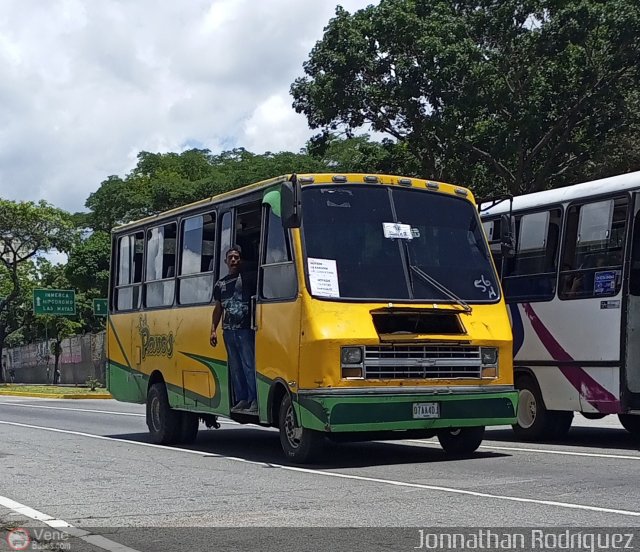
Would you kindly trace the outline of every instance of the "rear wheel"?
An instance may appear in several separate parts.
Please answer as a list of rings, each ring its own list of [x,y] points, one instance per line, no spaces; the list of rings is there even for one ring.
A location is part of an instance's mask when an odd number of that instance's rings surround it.
[[[485,427],[466,427],[464,428],[449,428],[438,431],[437,436],[442,447],[447,454],[454,455],[465,455],[470,454],[476,451],[482,442],[484,435]]]
[[[627,431],[635,437],[640,437],[640,416],[631,414],[620,414],[618,415],[620,422]]]
[[[279,412],[279,425],[280,439],[283,450],[286,457],[293,462],[298,463],[305,463],[309,461],[320,453],[324,443],[324,436],[322,433],[301,427],[298,422],[290,395],[286,392],[282,399]]]
[[[146,420],[153,442],[157,444],[173,444],[179,440],[181,432],[182,413],[171,408],[168,399],[166,388],[164,383],[155,383],[149,388],[146,406]]]
[[[551,411],[546,408],[538,385],[534,378],[528,375],[522,375],[516,381],[516,387],[519,391],[519,398],[517,416],[517,424],[512,426],[517,437],[523,440],[530,441],[559,439],[565,436],[569,430],[573,419],[573,412],[561,411]]]

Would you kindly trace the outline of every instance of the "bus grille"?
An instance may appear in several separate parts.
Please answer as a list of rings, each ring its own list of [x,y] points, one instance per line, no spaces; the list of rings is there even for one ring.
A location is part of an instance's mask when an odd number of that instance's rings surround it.
[[[364,366],[365,370],[365,379],[427,379],[431,378],[446,379],[462,378],[467,379],[481,378],[481,356],[479,347],[465,346],[435,346],[431,345],[423,346],[392,346],[365,346]]]

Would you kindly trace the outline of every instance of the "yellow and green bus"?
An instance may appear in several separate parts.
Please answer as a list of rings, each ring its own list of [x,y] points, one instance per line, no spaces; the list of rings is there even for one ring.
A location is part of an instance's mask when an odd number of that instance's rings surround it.
[[[438,437],[444,451],[456,455],[473,453],[482,441],[485,426],[514,424],[516,420],[517,394],[513,389],[512,338],[508,315],[472,194],[465,188],[434,181],[383,175],[294,174],[267,180],[118,227],[113,232],[108,328],[108,389],[117,400],[147,404],[147,424],[155,442],[165,444],[192,442],[201,422],[216,428],[219,415],[244,423],[278,428],[284,453],[293,462],[308,462],[319,452],[325,439],[348,440]],[[256,274],[251,303],[252,326],[255,330],[255,373],[258,397],[258,412],[235,411],[225,347],[210,345],[214,283],[228,272],[223,258],[232,243],[242,247],[243,269]]]

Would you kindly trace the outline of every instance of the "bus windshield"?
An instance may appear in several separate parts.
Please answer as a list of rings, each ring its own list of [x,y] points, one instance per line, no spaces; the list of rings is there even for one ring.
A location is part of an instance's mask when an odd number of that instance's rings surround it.
[[[396,300],[449,303],[494,302],[499,299],[499,289],[476,211],[470,202],[453,196],[405,188],[358,185],[327,186],[304,187],[302,196],[304,243],[312,295],[345,299]],[[314,272],[318,266],[329,272],[328,287],[317,287]]]

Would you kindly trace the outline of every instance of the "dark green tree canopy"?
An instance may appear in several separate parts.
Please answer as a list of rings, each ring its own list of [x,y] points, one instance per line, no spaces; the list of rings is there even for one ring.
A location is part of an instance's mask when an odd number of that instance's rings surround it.
[[[406,146],[419,163],[424,176],[484,187],[484,192],[498,187],[516,194],[557,186],[588,175],[589,168],[606,166],[616,142],[631,138],[630,130],[640,120],[636,94],[640,81],[640,2],[632,0],[383,0],[379,4],[351,14],[339,7],[304,66],[306,76],[295,81],[291,89],[296,110],[306,115],[312,128],[352,131],[363,126],[387,133]],[[613,171],[637,169],[615,159]]]

